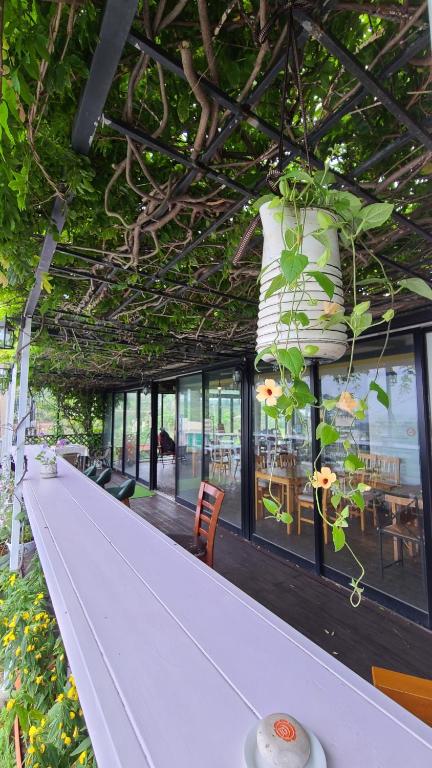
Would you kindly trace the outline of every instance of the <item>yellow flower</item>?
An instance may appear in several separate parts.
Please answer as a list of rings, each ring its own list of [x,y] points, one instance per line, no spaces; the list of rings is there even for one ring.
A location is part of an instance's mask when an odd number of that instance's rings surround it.
[[[75,712],[71,711],[70,710],[69,715],[70,719],[75,719],[76,715],[75,716]]]
[[[16,574],[14,573],[10,575],[9,579],[9,583],[12,587],[15,583],[16,579]]]
[[[44,753],[46,749],[46,745],[44,743],[40,743],[39,748],[40,752],[43,753]]]
[[[11,710],[13,709],[14,705],[14,701],[13,699],[9,699],[6,705],[6,709],[10,711]]]
[[[30,746],[29,746],[27,751],[28,751],[29,754],[34,754],[36,751],[35,747],[32,745]]]
[[[337,313],[342,310],[342,307],[338,304],[334,302],[327,301],[323,301],[323,315],[325,318],[329,318],[336,314]]]
[[[25,620],[28,620],[30,615],[28,611],[24,611],[22,614],[22,618]]]
[[[264,384],[257,386],[257,392],[256,399],[260,402],[266,402],[266,404],[271,406],[276,404],[277,400],[282,394],[282,390],[281,386],[276,384],[276,382],[272,379],[265,379]]]
[[[64,695],[65,694],[61,693],[56,697],[56,701],[59,702],[60,702],[64,699]]]
[[[75,686],[75,682],[73,674],[72,676],[71,674],[68,678],[69,681],[72,686]]]
[[[38,685],[43,681],[43,677],[42,675],[35,677],[36,684]]]
[[[34,644],[31,644],[27,645],[27,646],[26,650],[29,651],[29,652],[34,650],[35,649],[35,645]]]
[[[66,745],[70,745],[71,743],[71,738],[68,736],[67,735],[64,739],[65,746]]]
[[[338,403],[337,401],[337,407],[342,410],[351,414],[358,409],[359,405],[358,403],[349,392],[345,391],[341,393]]]
[[[16,647],[15,654],[17,658],[21,653],[21,649],[19,646],[17,649]]]
[[[23,670],[24,673],[27,674],[29,673],[29,670],[26,666]]]
[[[50,681],[54,681],[57,680],[57,676],[58,675],[55,674],[51,675],[50,680]]]
[[[24,629],[24,634],[27,635],[30,633],[30,627],[28,626],[27,625]]]
[[[80,753],[78,760],[81,765],[84,765],[85,762],[87,757],[87,752],[85,749],[84,751]]]
[[[337,479],[336,475],[329,467],[325,466],[326,467],[322,467],[321,471],[315,471],[311,481],[312,486],[315,488],[329,488]]]
[[[79,734],[79,730],[77,726],[75,726],[73,733],[73,737],[76,739],[77,738]]]
[[[29,732],[30,742],[32,743],[34,739],[39,732],[39,730],[36,726],[32,726],[29,728]]]
[[[40,652],[39,652],[35,654],[35,659],[40,659],[42,655]]]

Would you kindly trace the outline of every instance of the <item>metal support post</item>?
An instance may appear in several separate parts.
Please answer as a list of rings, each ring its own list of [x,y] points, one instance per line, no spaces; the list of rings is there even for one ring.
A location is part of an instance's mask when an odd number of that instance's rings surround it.
[[[20,564],[20,539],[21,527],[20,514],[22,507],[22,483],[24,472],[24,458],[26,427],[29,415],[27,405],[31,331],[32,318],[26,317],[20,335],[18,353],[20,365],[19,399],[18,410],[18,421],[16,435],[15,477],[12,522],[10,560],[10,571],[18,571]]]

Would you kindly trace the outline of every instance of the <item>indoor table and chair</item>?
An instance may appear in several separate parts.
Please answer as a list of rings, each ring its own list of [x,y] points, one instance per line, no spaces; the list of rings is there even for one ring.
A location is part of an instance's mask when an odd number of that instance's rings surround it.
[[[365,508],[361,510],[354,506],[350,507],[350,517],[358,519],[359,536],[377,531],[379,538],[379,552],[381,575],[390,566],[404,563],[404,555],[413,558],[422,557],[423,535],[423,503],[420,485],[401,481],[401,468],[402,460],[398,457],[360,451],[359,456],[365,466],[351,478],[351,485],[361,482],[370,487],[365,493]],[[289,512],[293,520],[286,524],[286,534],[301,536],[307,527],[314,525],[314,501],[313,490],[310,483],[311,465],[294,451],[286,450],[286,441],[274,439],[273,435],[269,441],[262,438],[256,443],[255,466],[255,521],[261,521],[270,516],[265,507],[264,499],[270,495],[280,503],[282,512]],[[322,500],[322,510],[330,525],[337,514],[330,502],[330,493],[324,492]],[[330,468],[336,473],[342,488],[348,479],[337,459]],[[323,521],[323,537],[325,546],[332,540],[330,526]],[[392,543],[393,554],[389,561],[385,563],[384,548],[386,539]]]

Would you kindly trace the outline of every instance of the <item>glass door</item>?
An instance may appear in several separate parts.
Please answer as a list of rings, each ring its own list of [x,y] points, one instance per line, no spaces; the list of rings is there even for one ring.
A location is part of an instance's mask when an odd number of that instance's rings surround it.
[[[226,491],[220,515],[221,519],[239,528],[241,527],[242,500],[241,495],[241,377],[234,368],[209,374],[205,386],[204,458],[204,479]]]
[[[175,381],[159,382],[158,405],[157,456],[157,488],[164,493],[174,497],[176,485],[175,480],[176,448],[176,385]]]
[[[146,484],[150,484],[150,451],[151,429],[151,392],[140,392],[140,406],[139,451],[139,464],[138,473],[139,479],[143,480]]]
[[[114,399],[114,415],[113,438],[113,468],[120,472],[123,472],[123,438],[124,416],[124,393],[116,393]]]
[[[178,382],[178,404],[179,409],[178,428],[177,473],[177,497],[191,504],[196,505],[199,486],[201,481],[202,465],[202,374],[181,377]]]
[[[137,461],[137,428],[138,424],[137,417],[138,392],[128,392],[126,396],[126,408],[125,431],[125,446],[124,469],[125,473],[136,477]]]

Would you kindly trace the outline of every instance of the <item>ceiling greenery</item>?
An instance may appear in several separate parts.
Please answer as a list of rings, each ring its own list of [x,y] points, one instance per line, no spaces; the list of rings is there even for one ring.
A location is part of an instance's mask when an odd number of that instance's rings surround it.
[[[287,16],[276,18],[264,43],[259,35],[279,5],[271,0],[211,1],[163,0],[140,2],[132,30],[183,67],[183,79],[132,45],[126,44],[89,157],[78,156],[71,148],[72,127],[98,38],[103,9],[102,2],[30,0],[3,0],[0,16],[3,40],[0,115],[0,289],[1,313],[18,318],[33,279],[55,196],[72,197],[66,222],[34,320],[32,383],[101,388],[148,380],[154,374],[212,360],[227,361],[254,348],[261,246],[259,229],[241,254],[237,246],[254,215],[250,202],[267,188],[264,180],[278,154],[278,139],[258,128],[255,118],[279,131]],[[420,226],[430,239],[393,220],[382,230],[370,232],[358,249],[362,277],[374,276],[374,253],[379,254],[396,277],[404,276],[397,264],[403,264],[429,280],[432,233],[430,210],[432,149],[409,136],[405,128],[318,40],[306,36],[300,23],[297,32],[306,125],[311,148],[318,161],[330,158],[333,170],[352,177],[367,192],[394,204],[395,210]],[[431,68],[427,34],[427,4],[418,0],[395,2],[302,2],[295,3],[342,43],[426,132],[430,131]],[[298,89],[290,76],[286,108],[285,137],[301,148],[303,140],[302,113]],[[238,121],[203,88],[203,76],[244,110]],[[117,122],[146,135],[146,142],[113,129]],[[256,101],[256,90],[277,62],[281,64]],[[159,142],[176,150],[178,158],[154,147]],[[351,275],[348,258],[344,265],[348,297]],[[331,117],[346,104],[346,112],[331,126]],[[214,222],[225,215],[222,225],[204,237]],[[405,49],[414,53],[399,65],[395,64]],[[400,297],[399,312],[413,300]]]

